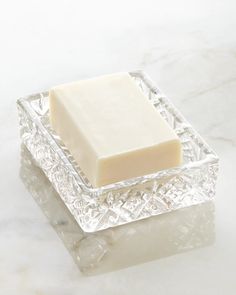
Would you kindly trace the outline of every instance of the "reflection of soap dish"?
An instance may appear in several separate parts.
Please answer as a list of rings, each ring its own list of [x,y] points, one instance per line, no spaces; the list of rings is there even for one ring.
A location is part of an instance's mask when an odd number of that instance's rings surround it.
[[[150,80],[146,75],[141,72],[130,73],[146,96],[179,136],[183,146],[183,165],[156,173],[119,182],[99,188],[92,187],[59,138],[50,128],[48,114],[48,91],[19,99],[18,104],[20,123],[20,131],[22,140],[31,153],[38,164],[43,170],[59,194],[63,201],[84,231],[91,232],[115,226],[178,209],[210,200],[214,197],[218,166],[218,157],[182,116],[171,103]]]
[[[154,260],[199,248],[208,246],[213,243],[215,238],[214,223],[214,204],[212,201],[146,219],[120,226],[92,233],[85,233],[67,209],[50,182],[39,167],[36,167],[31,155],[22,143],[21,154],[21,160],[20,175],[23,182],[27,189],[40,207],[72,256],[82,273],[88,275],[93,275],[111,271]]]

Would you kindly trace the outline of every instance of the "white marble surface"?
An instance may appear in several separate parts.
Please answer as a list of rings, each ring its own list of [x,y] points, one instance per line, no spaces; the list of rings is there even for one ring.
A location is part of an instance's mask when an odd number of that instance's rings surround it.
[[[236,4],[235,0],[217,1],[206,0],[202,1],[150,1],[49,1],[10,0],[0,3],[0,86],[0,129],[3,140],[0,146],[0,280],[0,293],[5,295],[24,294],[46,295],[53,294],[172,294],[221,294],[234,295],[236,291],[235,269],[236,263],[235,175],[236,155],[236,51],[235,16]],[[194,126],[217,152],[220,158],[220,171],[215,204],[214,225],[214,240],[212,230],[209,234],[210,244],[176,255],[173,251],[161,259],[161,255],[151,262],[90,277],[83,277],[68,252],[44,215],[19,178],[20,156],[20,145],[18,133],[15,100],[20,96],[40,91],[56,84],[106,73],[144,68]],[[163,249],[168,246],[164,242]]]

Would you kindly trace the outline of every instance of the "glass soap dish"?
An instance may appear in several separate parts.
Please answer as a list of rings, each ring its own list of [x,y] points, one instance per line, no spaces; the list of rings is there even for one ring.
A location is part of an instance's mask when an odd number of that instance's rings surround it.
[[[214,199],[218,167],[218,158],[215,153],[172,104],[169,100],[155,85],[145,73],[138,71],[129,73],[143,92],[157,110],[175,131],[181,140],[183,151],[183,164],[177,167],[138,177],[97,188],[93,188],[63,143],[51,128],[49,122],[49,108],[48,91],[20,98],[17,102],[19,112],[20,134],[23,142],[31,153],[37,164],[42,169],[81,228],[86,232],[92,232],[123,224],[189,206],[198,204]]]

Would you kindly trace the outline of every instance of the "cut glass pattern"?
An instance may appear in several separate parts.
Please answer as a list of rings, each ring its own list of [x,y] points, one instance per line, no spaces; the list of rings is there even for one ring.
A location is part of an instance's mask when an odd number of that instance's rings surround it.
[[[183,151],[183,164],[177,167],[138,177],[97,188],[93,188],[60,139],[50,127],[49,116],[48,92],[44,92],[19,99],[17,103],[19,112],[20,132],[22,140],[38,164],[42,169],[53,185],[63,201],[83,230],[88,232],[92,232],[119,225],[189,206],[212,200],[214,196],[218,169],[218,158],[214,152],[172,104],[143,72],[133,72],[129,73],[137,83],[148,99],[152,102],[156,109],[176,132],[181,140]]]

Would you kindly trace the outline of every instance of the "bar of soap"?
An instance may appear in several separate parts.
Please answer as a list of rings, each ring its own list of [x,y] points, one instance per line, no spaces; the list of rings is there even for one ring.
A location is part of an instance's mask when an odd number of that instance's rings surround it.
[[[94,188],[116,182],[166,169],[180,164],[182,155],[180,140],[171,128],[141,91],[128,73],[118,73],[57,86],[50,90],[50,118],[51,126],[60,137]]]

